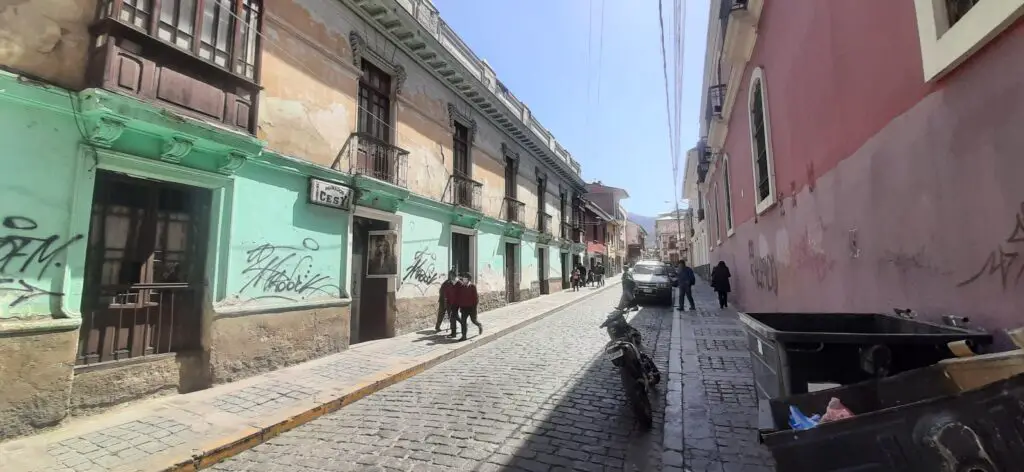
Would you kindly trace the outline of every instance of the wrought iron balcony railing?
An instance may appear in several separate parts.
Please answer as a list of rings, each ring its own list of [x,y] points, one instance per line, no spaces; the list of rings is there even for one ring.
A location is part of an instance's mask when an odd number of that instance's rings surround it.
[[[471,209],[477,211],[482,211],[482,184],[473,180],[466,176],[454,174],[450,177],[451,199],[451,204]]]
[[[407,188],[408,151],[386,142],[366,133],[355,133],[358,143],[355,157],[351,164],[351,174],[362,174],[403,188]]]
[[[539,232],[546,234],[552,235],[552,216],[543,212],[538,211],[538,215],[537,228]]]
[[[512,197],[508,196],[504,197],[505,213],[505,217],[506,221],[522,225],[525,225],[525,204]]]

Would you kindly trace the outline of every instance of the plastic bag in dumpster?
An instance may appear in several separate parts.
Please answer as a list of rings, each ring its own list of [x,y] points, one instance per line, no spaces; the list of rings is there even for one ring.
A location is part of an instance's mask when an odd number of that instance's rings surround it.
[[[849,418],[855,416],[849,409],[845,407],[839,399],[833,397],[829,402],[828,406],[824,415],[816,414],[808,418],[797,406],[789,406],[790,413],[789,422],[791,429],[796,430],[805,430],[813,428],[820,424]]]
[[[761,424],[760,440],[773,455],[777,472],[834,472],[854,470],[868,472],[1018,472],[1024,469],[1024,425],[1024,350],[966,358],[946,360],[935,365],[890,377],[822,391],[769,400],[770,411]],[[840,421],[822,422],[808,430],[795,430],[787,424],[791,406],[806,411],[821,411],[835,397],[857,415]]]
[[[792,429],[797,430],[805,430],[813,428],[817,426],[820,420],[820,415],[815,415],[809,418],[804,415],[796,406],[790,406],[790,413],[789,424]]]
[[[820,423],[825,423],[850,418],[854,416],[854,415],[838,398],[832,397],[825,413],[821,418]]]

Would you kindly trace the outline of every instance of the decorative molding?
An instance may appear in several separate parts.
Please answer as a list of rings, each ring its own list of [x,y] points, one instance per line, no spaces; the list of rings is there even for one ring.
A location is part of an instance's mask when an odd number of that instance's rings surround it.
[[[516,162],[516,166],[520,160],[520,156],[519,152],[515,151],[513,147],[502,141],[501,146],[501,151],[503,156],[512,160]]]
[[[394,90],[395,95],[401,95],[403,88],[404,84],[407,79],[407,73],[405,67],[397,63],[394,67],[394,74],[395,82],[394,86],[395,92]]]
[[[195,138],[183,135],[174,135],[164,140],[160,156],[160,160],[171,163],[177,164],[192,151],[195,143]]]
[[[391,74],[394,81],[393,87],[395,96],[400,95],[407,79],[407,72],[404,66],[386,59],[382,54],[370,46],[358,31],[352,30],[349,36],[350,47],[352,51],[353,63],[357,70],[362,71],[362,61],[367,59],[384,69]]]
[[[122,118],[111,115],[104,115],[99,118],[90,132],[88,136],[89,141],[98,147],[109,148],[120,138],[128,122],[128,121]]]
[[[464,113],[453,103],[448,103],[449,127],[454,134],[455,128],[455,124],[458,123],[467,127],[469,131],[469,144],[474,145],[477,128],[477,122],[469,115],[471,114]]]
[[[537,179],[542,180],[545,182],[545,186],[548,181],[548,176],[546,172],[542,171],[540,167],[538,166],[536,167],[535,168],[535,174],[537,178]]]
[[[220,156],[217,168],[217,172],[224,175],[233,175],[246,161],[250,156],[246,153],[235,150],[232,150],[225,153]]]

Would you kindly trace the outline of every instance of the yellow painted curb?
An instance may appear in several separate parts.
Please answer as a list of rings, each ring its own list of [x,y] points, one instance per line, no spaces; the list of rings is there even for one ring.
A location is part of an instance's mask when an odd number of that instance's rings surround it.
[[[229,458],[310,421],[338,410],[373,393],[414,376],[438,364],[462,355],[475,348],[486,344],[577,303],[617,285],[613,284],[598,289],[588,295],[554,307],[536,316],[516,323],[499,331],[475,338],[472,342],[434,358],[420,362],[399,372],[385,376],[334,399],[263,429],[235,438],[224,438],[225,442],[203,451],[189,459],[163,469],[161,472],[194,472],[211,466],[225,459]]]

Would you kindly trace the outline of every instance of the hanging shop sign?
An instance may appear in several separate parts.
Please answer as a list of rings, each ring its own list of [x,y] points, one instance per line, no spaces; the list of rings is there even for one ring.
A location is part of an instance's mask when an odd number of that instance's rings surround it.
[[[310,178],[309,183],[309,202],[313,204],[323,206],[345,210],[350,210],[353,190],[349,187],[339,183],[314,178]]]

